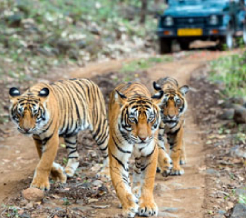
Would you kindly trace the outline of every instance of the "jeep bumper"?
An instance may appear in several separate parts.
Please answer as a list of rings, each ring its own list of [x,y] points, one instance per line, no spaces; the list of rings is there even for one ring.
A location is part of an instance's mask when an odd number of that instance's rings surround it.
[[[161,38],[176,38],[174,39],[181,38],[218,38],[222,36],[225,36],[227,32],[227,28],[225,27],[209,27],[203,28],[196,27],[192,28],[158,28],[157,33],[157,35]],[[179,35],[178,32],[179,29],[188,29],[186,30],[193,29],[199,29],[203,31],[197,35]]]

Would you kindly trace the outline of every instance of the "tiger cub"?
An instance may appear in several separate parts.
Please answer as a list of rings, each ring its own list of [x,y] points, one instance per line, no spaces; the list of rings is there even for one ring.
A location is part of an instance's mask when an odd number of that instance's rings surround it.
[[[184,124],[185,112],[187,109],[187,102],[185,96],[189,89],[190,88],[186,85],[179,87],[178,81],[173,78],[165,77],[166,78],[161,78],[156,82],[152,83],[156,92],[164,91],[163,101],[160,108],[161,112],[161,117],[162,121],[159,127],[158,140],[159,147],[161,150],[165,150],[164,141],[164,134],[168,135],[167,136],[167,140],[169,144],[170,148],[170,155],[172,162],[173,166],[171,168],[171,162],[165,160],[161,165],[159,160],[159,166],[162,170],[162,174],[165,176],[169,174],[174,175],[180,175],[184,174],[184,169],[179,166],[185,164],[186,160],[185,153],[185,149],[183,139],[183,128]]]
[[[156,216],[158,212],[158,208],[153,197],[153,192],[157,163],[158,154],[157,141],[156,142],[158,126],[161,120],[158,105],[164,92],[157,92],[152,98],[148,90],[144,85],[137,83],[129,83],[125,84],[121,84],[114,89],[110,96],[109,109],[109,120],[110,128],[109,149],[110,171],[112,182],[123,209],[123,216],[132,217],[137,213],[141,216]],[[132,153],[134,155],[135,161],[133,179],[133,185],[131,190],[129,175],[129,160]]]
[[[91,81],[86,79],[73,79],[69,80],[64,80],[49,84],[42,83],[37,84],[30,88],[22,94],[16,87],[10,88],[9,93],[11,105],[10,108],[10,116],[20,132],[25,135],[32,135],[33,139],[35,143],[40,160],[36,168],[31,186],[44,190],[50,190],[49,177],[50,172],[54,179],[65,183],[67,178],[73,176],[79,164],[79,155],[77,151],[77,135],[79,131],[87,129],[91,130],[94,139],[102,152],[104,159],[104,167],[101,173],[109,175],[108,158],[108,146],[109,132],[104,99],[99,87]],[[68,161],[65,170],[58,164],[54,162],[57,153],[59,141],[59,137],[63,137],[65,142],[68,155]]]

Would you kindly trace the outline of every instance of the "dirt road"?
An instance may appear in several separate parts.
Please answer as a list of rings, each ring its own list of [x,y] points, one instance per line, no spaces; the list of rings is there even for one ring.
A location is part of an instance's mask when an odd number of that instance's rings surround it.
[[[182,176],[164,178],[157,174],[155,190],[155,199],[159,208],[159,217],[199,218],[203,217],[204,211],[203,206],[205,185],[205,175],[199,171],[205,166],[204,160],[205,154],[203,150],[203,143],[199,134],[199,127],[195,124],[193,116],[194,112],[192,107],[193,101],[188,97],[189,108],[187,114],[184,139],[186,147],[187,163],[184,167],[186,173]],[[10,124],[9,133],[10,137],[0,141],[0,202],[4,201],[6,205],[8,201],[8,197],[12,197],[18,193],[24,188],[28,187],[27,177],[32,177],[33,172],[37,163],[38,159],[32,140],[21,135]],[[156,80],[161,77],[170,76],[176,78],[181,85],[189,84],[189,80],[192,73],[199,68],[203,67],[208,61],[216,58],[222,55],[222,53],[214,52],[201,52],[177,59],[173,62],[163,64],[159,64],[147,71],[148,79],[144,78],[141,80],[151,88],[152,81]],[[118,70],[121,66],[121,62],[116,61],[110,63],[102,64],[95,66],[89,66],[84,69],[70,73],[67,77],[84,77],[89,78],[95,75]],[[117,207],[118,200],[111,202],[105,202],[111,206],[106,209],[97,210],[97,217],[100,213],[100,217],[112,217],[121,212]]]

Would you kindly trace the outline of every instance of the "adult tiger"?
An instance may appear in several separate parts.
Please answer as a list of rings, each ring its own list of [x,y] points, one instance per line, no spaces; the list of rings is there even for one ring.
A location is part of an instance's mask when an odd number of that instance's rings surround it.
[[[20,91],[16,87],[9,89],[10,103],[11,101],[10,111],[10,115],[20,132],[26,135],[32,135],[33,139],[35,143],[40,160],[35,171],[31,187],[36,187],[45,190],[49,190],[50,186],[48,177],[50,173],[57,181],[66,182],[67,176],[72,177],[79,164],[77,148],[77,135],[80,130],[90,129],[97,144],[102,152],[104,159],[104,169],[100,172],[103,174],[109,172],[108,163],[108,151],[107,147],[109,135],[108,122],[106,118],[106,112],[104,98],[98,86],[91,81],[86,79],[72,79],[68,80],[64,80],[49,84],[43,83],[36,84],[21,95]],[[64,138],[68,155],[68,161],[64,172],[63,168],[58,164],[54,162],[57,152],[59,141],[59,136]]]
[[[180,164],[182,165],[186,163],[185,150],[183,139],[184,114],[187,109],[187,102],[185,98],[186,93],[189,91],[189,87],[186,85],[179,87],[178,81],[173,78],[169,77],[161,78],[156,82],[152,83],[156,92],[164,91],[163,103],[161,105],[161,115],[162,121],[159,127],[158,140],[159,148],[165,150],[163,134],[167,134],[167,140],[170,146],[170,154],[172,161],[173,166],[171,170],[171,163],[167,161],[160,164],[159,160],[159,167],[163,170],[162,175],[167,175],[170,173],[173,175],[180,175],[184,174],[183,168],[181,168]]]
[[[109,109],[110,136],[109,141],[109,149],[110,171],[111,178],[118,197],[123,207],[123,215],[129,217],[134,217],[137,212],[142,216],[150,216],[157,215],[158,209],[153,197],[153,192],[156,170],[158,154],[157,142],[156,140],[158,127],[161,120],[158,105],[164,92],[157,92],[152,98],[146,87],[139,83],[125,83],[117,86],[110,96]],[[129,176],[129,159],[132,153],[134,154],[135,162],[133,180],[133,187],[131,191]]]

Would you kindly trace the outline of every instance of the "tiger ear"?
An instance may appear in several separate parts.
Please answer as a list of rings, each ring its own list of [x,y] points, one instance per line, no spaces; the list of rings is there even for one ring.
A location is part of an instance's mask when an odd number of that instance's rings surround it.
[[[18,88],[14,87],[13,87],[9,89],[9,98],[11,103],[13,103],[17,100],[17,96],[18,98],[21,94]]]
[[[164,95],[164,91],[162,90],[158,92],[157,92],[151,97],[154,103],[158,105],[160,105],[162,102]]]
[[[180,86],[179,90],[182,95],[185,96],[185,95],[189,90],[189,86],[187,85],[185,85],[181,87]]]
[[[157,91],[161,91],[162,89],[160,85],[155,81],[153,83],[153,88]]]
[[[10,98],[14,98],[18,96],[20,96],[20,92],[18,88],[14,87],[13,87],[9,89],[9,94]]]
[[[43,87],[42,91],[41,89],[38,95],[40,97],[48,97],[49,93],[49,89],[45,87],[44,89]]]
[[[115,90],[115,98],[116,102],[117,102],[121,105],[125,103],[127,101],[127,97],[123,94],[117,90]]]

